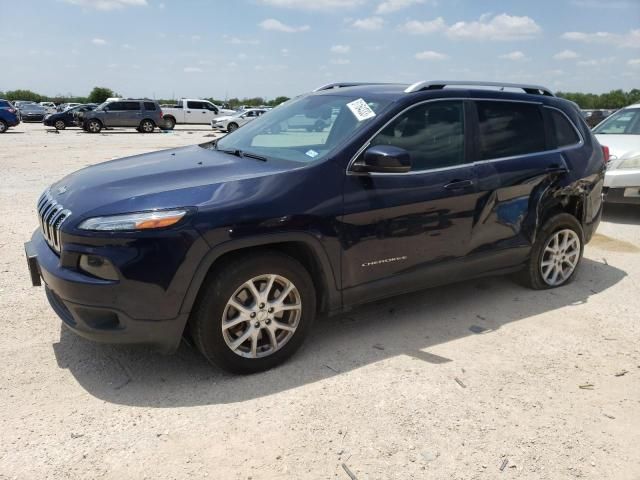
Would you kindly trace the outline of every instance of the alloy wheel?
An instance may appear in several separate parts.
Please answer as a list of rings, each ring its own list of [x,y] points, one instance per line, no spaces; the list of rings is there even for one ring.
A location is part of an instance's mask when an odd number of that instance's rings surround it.
[[[578,263],[581,250],[580,238],[572,229],[563,229],[554,233],[547,242],[542,253],[540,264],[540,272],[545,283],[550,286],[558,286],[565,282],[573,273]]]
[[[248,358],[259,358],[269,356],[281,349],[293,337],[299,324],[302,312],[301,296],[295,285],[285,277],[273,274],[266,274],[248,280],[237,289],[227,302],[222,315],[221,324],[224,341],[231,350],[238,355]]]

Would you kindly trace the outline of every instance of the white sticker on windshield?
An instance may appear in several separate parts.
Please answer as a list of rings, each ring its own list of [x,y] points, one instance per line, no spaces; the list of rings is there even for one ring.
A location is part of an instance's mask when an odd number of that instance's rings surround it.
[[[306,152],[306,155],[312,158],[314,158],[319,155],[319,153],[312,149],[311,149]]]
[[[376,114],[362,98],[356,100],[347,104],[347,106],[351,111],[358,121],[362,121],[376,116]]]

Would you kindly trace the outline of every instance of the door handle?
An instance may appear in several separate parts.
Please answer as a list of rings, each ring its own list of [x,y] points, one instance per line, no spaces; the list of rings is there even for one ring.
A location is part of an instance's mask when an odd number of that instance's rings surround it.
[[[186,113],[191,113],[190,109],[189,111],[188,109]]]
[[[473,186],[474,182],[471,180],[466,179],[468,180],[454,180],[444,186],[445,189],[450,190],[459,190],[469,188]]]

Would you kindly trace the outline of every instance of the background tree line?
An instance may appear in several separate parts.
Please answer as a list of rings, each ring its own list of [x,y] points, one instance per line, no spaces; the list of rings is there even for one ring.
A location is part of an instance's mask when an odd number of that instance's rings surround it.
[[[557,96],[573,101],[583,109],[618,109],[634,103],[640,103],[640,89],[632,89],[628,91],[618,89],[605,93],[599,94],[572,92],[556,92]],[[101,103],[111,97],[118,97],[119,95],[109,88],[103,87],[95,87],[87,97],[63,95],[50,96],[42,95],[32,91],[19,89],[5,92],[0,91],[0,97],[11,101],[20,100],[25,100],[38,102],[45,101],[51,101],[55,103],[67,103],[71,102],[84,103]],[[206,99],[218,105],[222,105],[235,109],[241,106],[276,106],[290,98],[283,96],[279,96],[274,99],[268,100],[262,97],[244,98],[233,98],[226,100],[211,98]],[[160,104],[174,104],[176,99],[159,99]]]
[[[88,96],[59,95],[51,96],[43,95],[30,90],[20,89],[4,92],[0,91],[0,98],[12,101],[21,100],[39,102],[46,101],[50,101],[57,104],[74,102],[75,103],[103,103],[106,99],[120,96],[115,91],[105,87],[95,87]],[[276,106],[290,98],[283,96],[279,96],[274,99],[268,100],[261,97],[247,98],[232,98],[226,101],[212,98],[206,99],[218,105],[225,105],[231,108],[237,108],[242,105],[249,106]],[[176,103],[176,99],[158,99],[159,103],[164,104],[172,104]]]

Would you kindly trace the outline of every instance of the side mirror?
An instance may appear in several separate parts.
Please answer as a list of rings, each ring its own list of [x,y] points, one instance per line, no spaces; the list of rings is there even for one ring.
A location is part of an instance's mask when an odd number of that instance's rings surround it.
[[[411,171],[411,161],[409,152],[401,148],[389,145],[378,145],[369,148],[365,151],[361,160],[355,162],[352,167],[353,172],[395,173],[405,173]]]

